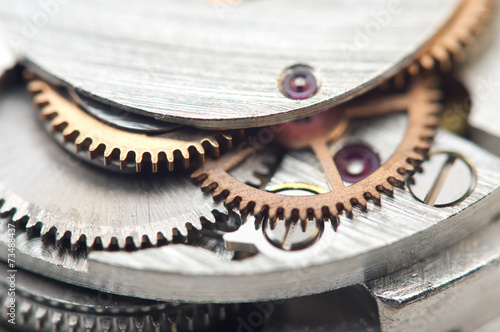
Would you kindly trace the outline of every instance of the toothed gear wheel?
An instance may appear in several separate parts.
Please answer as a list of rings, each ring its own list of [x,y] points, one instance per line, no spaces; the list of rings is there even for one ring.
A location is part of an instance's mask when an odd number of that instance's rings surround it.
[[[430,41],[424,47],[418,56],[418,64],[410,68],[410,72],[415,73],[419,71],[417,67],[419,65],[421,68],[429,70],[437,67],[442,70],[446,71],[451,69],[454,63],[463,61],[469,48],[473,45],[478,36],[483,32],[491,21],[497,4],[495,0],[464,0],[457,12],[451,20],[446,25],[442,27],[440,32]]]
[[[394,186],[404,186],[406,174],[411,174],[419,163],[424,160],[426,153],[430,147],[438,120],[436,116],[440,109],[439,101],[441,95],[436,78],[418,78],[406,92],[383,96],[371,95],[352,102],[340,108],[333,109],[305,120],[289,123],[275,130],[277,140],[286,146],[293,149],[311,148],[318,159],[325,174],[331,190],[327,192],[309,196],[291,196],[260,190],[237,181],[229,172],[244,160],[252,157],[261,146],[255,145],[242,151],[230,153],[217,160],[208,161],[192,175],[193,179],[202,182],[201,186],[206,191],[211,191],[214,196],[223,198],[228,205],[238,205],[240,210],[251,212],[257,215],[273,218],[282,216],[287,219],[328,218],[334,217],[343,212],[351,212],[354,205],[365,207],[368,199],[380,201],[380,193],[392,194]],[[369,176],[358,182],[349,185],[345,184],[337,168],[329,149],[329,143],[343,136],[346,130],[346,124],[350,119],[395,113],[406,110],[408,117],[408,127],[404,138],[392,156]]]
[[[192,331],[196,329],[206,329],[224,321],[229,313],[237,313],[238,305],[208,304],[185,304],[161,302],[132,298],[95,291],[61,283],[23,271],[18,271],[16,275],[16,330],[33,332],[58,331],[91,332],[124,331],[135,332],[172,331]],[[10,300],[8,296],[7,275],[3,274],[0,296],[1,308],[0,325],[10,326],[8,313]],[[8,271],[7,266],[2,264],[3,270]]]
[[[41,236],[49,235],[59,242],[69,240],[74,249],[79,242],[85,243],[89,249],[95,242],[107,249],[112,243],[123,249],[128,243],[140,247],[143,242],[152,246],[172,240],[176,234],[180,240],[185,240],[192,229],[202,229],[202,221],[215,222],[214,211],[225,215],[227,211],[221,203],[214,202],[209,195],[203,194],[190,179],[188,174],[139,174],[127,175],[106,171],[85,164],[60,149],[43,130],[35,117],[29,96],[24,91],[17,89],[0,100],[0,153],[6,162],[0,163],[0,214],[11,212],[15,221],[25,223],[28,230],[40,228]],[[17,144],[11,144],[14,136]]]
[[[189,168],[193,158],[203,163],[206,150],[210,151],[213,156],[218,156],[220,144],[230,147],[232,140],[232,135],[228,133],[213,132],[189,127],[185,127],[166,133],[151,135],[116,128],[93,117],[81,109],[77,104],[61,95],[56,89],[44,81],[33,79],[28,82],[28,90],[34,94],[34,103],[41,108],[41,121],[49,123],[51,133],[62,133],[62,144],[72,143],[76,152],[84,150],[89,150],[88,158],[92,160],[98,157],[103,157],[103,165],[110,166],[113,161],[119,161],[119,169],[124,170],[128,162],[134,162],[137,173],[141,171],[146,160],[151,163],[153,173],[157,173],[159,164],[165,163],[169,171],[174,171],[174,163],[177,158],[182,160],[184,168]]]

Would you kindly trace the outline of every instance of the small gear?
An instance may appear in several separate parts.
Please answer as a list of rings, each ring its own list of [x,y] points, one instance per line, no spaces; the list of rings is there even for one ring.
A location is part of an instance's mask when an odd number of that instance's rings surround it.
[[[463,61],[466,57],[466,53],[476,39],[486,28],[491,21],[495,12],[496,0],[464,0],[451,20],[424,46],[416,57],[417,61],[407,70],[411,74],[417,74],[422,70],[430,70],[434,68],[439,68],[440,70],[447,71],[451,69],[454,63]]]
[[[49,122],[51,132],[58,132],[62,134],[63,143],[73,142],[76,151],[89,150],[89,159],[93,160],[99,156],[103,157],[105,166],[111,165],[113,160],[119,160],[119,168],[122,170],[126,168],[127,163],[133,161],[137,172],[141,171],[146,160],[151,162],[154,174],[158,171],[158,165],[163,162],[167,164],[169,171],[174,171],[174,160],[180,157],[183,161],[183,167],[188,168],[193,157],[197,157],[200,162],[204,162],[205,152],[208,148],[214,157],[219,155],[219,149],[221,142],[229,148],[232,142],[232,135],[228,133],[213,132],[187,127],[183,127],[176,130],[160,134],[151,135],[129,131],[114,127],[95,118],[85,112],[75,103],[67,99],[48,83],[34,78],[27,83],[28,90],[34,94],[34,101],[41,109],[41,118],[43,122]],[[28,78],[33,77],[28,74]]]
[[[311,148],[319,160],[331,189],[328,193],[306,196],[288,196],[257,189],[237,181],[229,172],[243,161],[251,157],[261,146],[257,144],[241,151],[229,153],[217,160],[209,160],[199,169],[193,173],[192,178],[200,183],[204,190],[212,191],[214,196],[223,198],[230,205],[238,205],[241,210],[272,218],[283,217],[287,219],[329,218],[334,217],[343,211],[351,212],[354,205],[365,207],[368,199],[380,201],[380,193],[392,194],[394,186],[404,186],[406,174],[411,174],[419,163],[423,161],[432,141],[438,121],[437,117],[440,107],[438,102],[441,96],[436,78],[417,78],[406,92],[385,96],[366,96],[340,107],[314,116],[309,119],[288,123],[276,130],[276,140],[289,148],[298,149]],[[370,175],[362,180],[347,186],[344,182],[328,148],[328,143],[337,140],[345,133],[349,119],[388,114],[407,110],[409,122],[405,137],[393,155]]]

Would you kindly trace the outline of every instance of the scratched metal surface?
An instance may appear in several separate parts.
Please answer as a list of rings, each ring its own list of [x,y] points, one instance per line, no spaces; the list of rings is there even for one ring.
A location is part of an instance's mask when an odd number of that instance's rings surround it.
[[[381,207],[369,204],[367,213],[355,209],[352,219],[342,216],[337,232],[330,232],[311,248],[297,252],[265,252],[240,261],[221,261],[216,254],[204,249],[185,245],[169,245],[164,247],[140,250],[136,252],[92,252],[86,257],[75,257],[41,245],[38,239],[29,240],[22,234],[18,238],[18,254],[19,266],[53,278],[96,289],[126,295],[165,300],[199,301],[216,302],[247,301],[291,297],[321,292],[365,281],[397,270],[448,246],[489,222],[500,210],[498,205],[500,181],[500,159],[469,142],[441,130],[437,136],[435,148],[454,151],[458,149],[474,163],[478,176],[476,189],[469,197],[456,206],[443,208],[430,207],[417,202],[406,190],[396,190],[394,198],[383,197]],[[360,130],[360,134],[367,133],[366,141],[375,135],[382,146],[394,146],[391,128],[404,127],[404,118],[398,116],[379,121],[368,130]],[[5,238],[0,245],[5,247]]]
[[[176,1],[154,0],[129,2],[125,6],[121,0],[93,1],[58,1],[48,9],[36,0],[1,1],[0,18],[17,53],[43,70],[104,102],[120,105],[126,109],[168,121],[189,124],[201,127],[251,127],[286,121],[319,111],[359,94],[397,71],[447,21],[459,4],[460,0],[341,1],[260,0],[230,1],[192,0]],[[321,89],[313,98],[299,101],[284,98],[277,88],[278,77],[285,68],[296,63],[307,63],[317,70],[321,79]]]

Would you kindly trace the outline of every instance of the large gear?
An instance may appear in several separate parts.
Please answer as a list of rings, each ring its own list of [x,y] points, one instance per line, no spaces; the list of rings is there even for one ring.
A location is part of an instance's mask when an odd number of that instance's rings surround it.
[[[309,129],[307,124],[293,123],[278,136],[285,138],[286,145],[293,148],[311,148],[319,159],[331,188],[330,192],[309,196],[287,196],[260,190],[241,183],[232,177],[228,172],[244,160],[253,155],[260,145],[255,145],[241,151],[230,153],[217,160],[208,161],[192,175],[193,179],[202,182],[201,187],[207,191],[212,191],[214,196],[221,196],[230,205],[238,205],[241,210],[272,218],[282,216],[287,219],[329,218],[334,217],[343,211],[351,212],[354,205],[366,206],[367,199],[379,201],[381,193],[391,194],[394,186],[403,186],[405,179],[405,175],[413,172],[416,166],[423,161],[431,143],[437,123],[437,114],[441,108],[437,102],[441,96],[434,78],[419,78],[412,85],[407,92],[383,97],[370,97],[355,101],[344,107],[331,110],[310,120],[316,127],[308,132],[302,133],[295,128],[297,126]],[[341,177],[328,148],[328,142],[337,139],[345,130],[345,124],[349,119],[397,112],[404,110],[408,113],[409,123],[405,137],[392,156],[384,164],[363,180],[346,186]]]
[[[197,328],[202,329],[225,320],[230,313],[236,313],[238,309],[236,305],[202,304],[193,305],[187,304],[160,302],[120,296],[96,291],[65,284],[38,276],[24,271],[20,271],[17,280],[17,289],[16,304],[19,311],[16,326],[21,331],[39,332],[58,331],[89,332],[127,331],[132,332],[171,331],[191,331]],[[8,276],[7,272],[2,272],[2,277],[0,297],[1,308],[0,319],[5,322],[9,319],[7,315],[9,302],[8,293]],[[8,270],[7,265],[0,264],[4,271]]]
[[[94,159],[99,156],[103,156],[105,166],[110,166],[113,160],[119,160],[119,166],[121,170],[125,169],[127,162],[133,160],[137,172],[141,171],[145,159],[152,163],[152,172],[157,173],[159,163],[165,162],[169,171],[173,171],[175,159],[179,157],[183,160],[183,167],[190,168],[190,161],[195,157],[203,163],[206,149],[209,149],[213,156],[218,156],[220,143],[230,146],[232,139],[231,134],[227,133],[204,131],[194,128],[184,127],[166,133],[151,135],[129,131],[114,127],[95,118],[85,112],[75,103],[67,99],[53,87],[44,81],[33,79],[27,85],[29,91],[35,94],[34,99],[35,104],[41,107],[41,120],[50,123],[50,131],[62,133],[63,143],[72,142],[77,152],[81,150],[89,150],[89,159]]]
[[[479,35],[485,30],[486,26],[490,23],[495,12],[496,0],[464,0],[454,17],[445,25],[441,29],[439,33],[425,45],[417,56],[417,63],[410,67],[409,71],[414,74],[419,72],[421,68],[428,70],[438,67],[442,70],[447,71],[451,69],[454,63],[459,62],[465,59],[467,51],[474,43]]]
[[[97,242],[106,248],[115,243],[120,249],[131,243],[140,248],[144,242],[153,245],[167,241],[172,241],[175,234],[184,239],[188,236],[189,229],[202,229],[202,220],[216,221],[212,211],[227,212],[223,205],[215,202],[208,196],[203,194],[196,185],[192,184],[188,175],[168,176],[172,174],[143,174],[125,175],[107,171],[83,164],[58,147],[44,131],[32,113],[33,109],[28,96],[17,90],[2,98],[2,110],[16,110],[9,112],[0,112],[0,152],[7,162],[0,163],[0,213],[12,212],[14,220],[25,223],[28,229],[40,228],[41,235],[54,235],[57,241],[68,238],[74,248],[80,241],[86,244],[89,248]],[[16,145],[11,144],[12,137],[16,137]],[[26,156],[33,162],[26,162]]]

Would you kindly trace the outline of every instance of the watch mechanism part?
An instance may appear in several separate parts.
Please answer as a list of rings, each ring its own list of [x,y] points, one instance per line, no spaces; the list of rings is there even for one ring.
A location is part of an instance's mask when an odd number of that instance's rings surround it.
[[[464,84],[470,92],[471,99],[461,100],[458,104],[465,104],[471,106],[470,125],[469,136],[474,141],[495,154],[500,155],[500,117],[498,117],[498,106],[500,103],[500,66],[498,66],[498,59],[500,56],[500,20],[496,20],[494,30],[489,43],[484,52],[473,59],[460,71],[460,77]],[[500,18],[500,6],[498,6],[495,15]]]
[[[125,111],[119,108],[99,103],[88,97],[83,96],[70,87],[66,87],[68,92],[75,102],[87,112],[96,118],[106,123],[121,129],[137,132],[152,133],[159,133],[166,132],[178,129],[182,127],[182,125],[156,120],[153,118]]]
[[[53,15],[46,13],[36,0],[26,0],[21,3],[0,3],[2,24],[11,37],[13,48],[24,62],[68,84],[84,95],[104,103],[169,122],[204,128],[223,129],[260,127],[294,120],[329,109],[362,94],[412,64],[428,42],[445,30],[441,29],[459,16],[465,0],[407,0],[376,2],[367,0],[302,2],[298,0],[242,1],[228,7],[230,14],[221,15],[209,1],[191,0],[182,2],[153,0],[143,1],[132,6],[124,6],[121,0],[107,0],[103,5],[77,0],[58,5]],[[299,100],[288,98],[281,93],[278,82],[281,74],[285,69],[298,64],[310,66],[321,76],[321,86],[313,97]]]
[[[93,289],[130,296],[168,301],[229,303],[286,298],[322,292],[366,281],[406,267],[453,244],[489,223],[492,218],[500,213],[500,205],[496,204],[500,194],[500,159],[466,140],[440,129],[433,145],[435,151],[458,151],[473,163],[477,176],[477,184],[471,195],[454,205],[440,208],[422,204],[407,190],[395,188],[394,198],[382,194],[380,205],[368,203],[367,213],[354,208],[352,216],[340,215],[335,229],[335,222],[326,222],[320,237],[314,244],[302,250],[283,250],[269,243],[260,228],[247,228],[246,223],[235,232],[239,234],[239,242],[255,246],[258,253],[244,259],[239,253],[231,260],[204,245],[200,246],[172,243],[164,246],[133,251],[91,251],[85,256],[74,254],[43,242],[37,237],[31,237],[19,227],[16,239],[17,266],[49,277]],[[404,135],[408,123],[406,114],[394,114],[372,119],[359,119],[349,136],[357,141],[370,142],[382,162],[389,159]],[[312,151],[288,151],[294,158],[284,157],[277,170],[265,186],[270,189],[283,184],[294,182],[309,183],[321,188],[326,181],[319,165],[303,166],[315,163]],[[21,104],[13,103],[16,97],[12,96],[11,103],[2,105],[1,111],[16,108],[21,117],[32,111],[25,98],[17,101]],[[3,233],[0,239],[0,259],[7,260],[7,234]],[[42,132],[38,138],[43,143],[51,140]],[[33,128],[41,130],[33,118]],[[301,163],[297,156],[306,153]],[[207,224],[203,232],[213,227]],[[291,175],[285,170],[296,170]],[[112,235],[116,230],[106,229]],[[56,151],[61,150],[53,144]]]
[[[189,230],[202,229],[202,220],[216,221],[212,211],[227,213],[225,207],[200,191],[199,187],[193,184],[188,175],[154,174],[143,174],[125,175],[103,170],[83,164],[58,147],[44,131],[34,115],[29,96],[18,89],[2,97],[0,101],[0,153],[6,162],[0,163],[0,213],[14,211],[13,219],[19,222],[27,222],[26,227],[31,230],[41,227],[41,235],[48,236],[54,235],[58,243],[69,237],[72,247],[83,241],[89,248],[98,243],[106,248],[116,243],[120,249],[130,244],[139,247],[144,244],[156,245],[173,240],[176,235],[182,240],[188,236]],[[11,144],[11,137],[16,137],[16,145]],[[27,157],[34,162],[26,162]]]
[[[366,207],[367,200],[380,200],[380,193],[392,194],[394,186],[402,186],[405,182],[405,175],[412,173],[417,165],[425,158],[425,153],[429,150],[437,121],[436,116],[440,109],[438,102],[440,95],[436,78],[419,78],[406,92],[390,96],[366,98],[344,107],[333,109],[325,113],[314,115],[311,120],[302,120],[285,126],[277,137],[287,137],[287,145],[299,148],[310,147],[320,162],[328,180],[329,192],[305,196],[292,196],[269,192],[243,184],[232,177],[228,172],[242,161],[252,156],[259,147],[255,146],[228,154],[216,160],[208,161],[192,174],[193,179],[202,182],[202,188],[212,192],[215,197],[221,196],[230,205],[238,205],[241,210],[272,219],[282,216],[286,219],[330,219],[345,211],[350,213],[355,205]],[[343,128],[349,119],[401,112],[407,111],[409,121],[406,135],[392,157],[371,174],[358,182],[346,186],[339,170],[343,168],[336,165],[328,145],[331,140],[339,139],[339,128]],[[309,129],[312,125],[314,130],[307,130],[305,135],[294,135],[302,127]]]
[[[439,207],[443,206],[452,205],[466,198],[472,191],[475,185],[475,175],[472,166],[461,156],[455,153],[447,152],[436,152],[431,154],[429,160],[425,163],[423,172],[416,172],[410,179],[408,186],[412,194],[419,200],[425,204]]]
[[[175,303],[169,303],[125,297],[86,289],[44,278],[25,271],[8,272],[7,264],[0,264],[2,268],[2,281],[0,285],[0,293],[1,309],[0,320],[6,322],[10,319],[11,308],[14,308],[14,315],[17,313],[16,326],[19,331],[36,332],[68,331],[77,332],[107,332],[111,331],[146,332],[169,331],[196,331],[216,326],[220,322],[225,320],[227,316],[238,314],[238,305],[199,304],[195,305]],[[16,294],[16,300],[13,306],[8,293],[14,291]]]
[[[497,4],[497,0],[464,0],[454,17],[446,24],[442,27],[440,31],[425,45],[417,56],[417,63],[411,66],[408,71],[412,74],[418,73],[421,69],[428,70],[438,68],[444,71],[448,71],[452,69],[454,63],[463,61],[466,57],[466,52],[474,43],[476,39],[487,27],[491,22],[495,12],[495,8]]]
[[[497,284],[500,277],[500,247],[498,239],[500,224],[497,215],[492,218],[488,224],[456,244],[405,269],[391,273],[368,282],[365,285],[377,302],[382,332],[419,331],[472,331],[500,315],[500,289]],[[490,331],[498,331],[498,328]]]
[[[159,164],[165,163],[169,171],[174,171],[174,159],[178,158],[182,160],[184,168],[189,168],[191,160],[196,157],[200,162],[204,161],[205,151],[209,149],[215,157],[219,155],[219,142],[224,143],[229,147],[232,141],[232,136],[228,133],[217,133],[185,127],[172,131],[151,135],[129,131],[114,127],[95,118],[85,112],[75,103],[67,99],[47,83],[39,80],[33,80],[28,83],[28,90],[35,94],[34,99],[35,104],[41,108],[41,118],[43,122],[49,122],[51,131],[62,133],[63,143],[72,142],[77,152],[81,150],[89,150],[89,159],[94,159],[99,156],[103,157],[104,165],[111,165],[114,160],[118,160],[120,169],[126,169],[127,163],[134,163],[137,172],[141,171],[146,160],[151,163],[153,173],[158,172]]]

